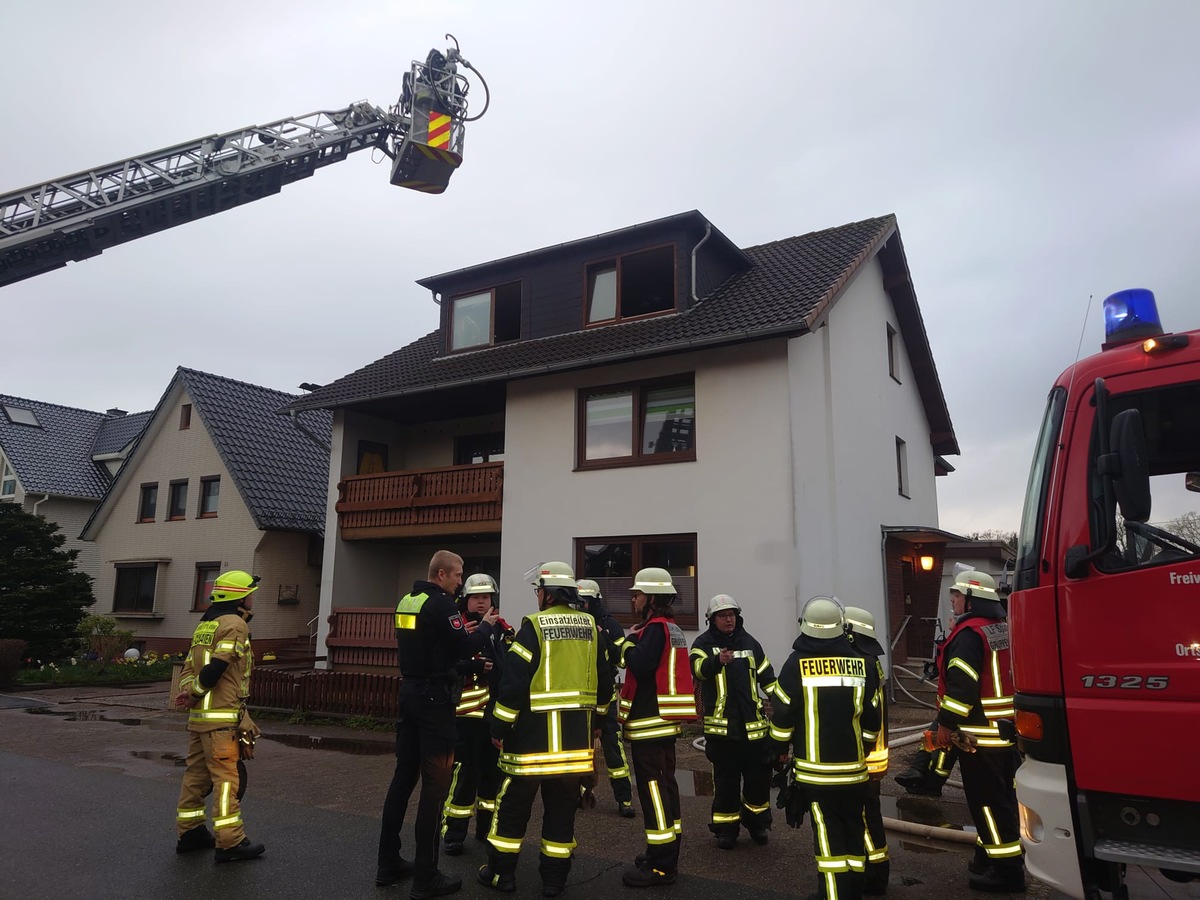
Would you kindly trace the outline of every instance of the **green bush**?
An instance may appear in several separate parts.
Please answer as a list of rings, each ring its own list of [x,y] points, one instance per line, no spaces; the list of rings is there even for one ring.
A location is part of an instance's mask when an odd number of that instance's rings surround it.
[[[27,645],[25,641],[14,639],[0,639],[0,690],[6,690],[12,687],[16,682],[22,656]]]
[[[133,641],[133,631],[117,629],[117,620],[111,616],[99,615],[86,615],[75,629],[79,639],[79,652],[87,659],[96,661],[98,671],[104,672],[110,661],[120,658]]]

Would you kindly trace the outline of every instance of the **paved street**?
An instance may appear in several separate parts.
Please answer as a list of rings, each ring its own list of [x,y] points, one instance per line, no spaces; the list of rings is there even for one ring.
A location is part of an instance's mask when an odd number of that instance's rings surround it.
[[[407,898],[407,884],[381,889],[372,884],[379,809],[393,764],[389,734],[264,720],[266,736],[250,766],[250,787],[243,809],[249,835],[269,847],[263,859],[217,867],[207,852],[178,858],[174,851],[173,815],[186,740],[181,716],[166,710],[165,685],[126,689],[58,689],[22,695],[44,704],[30,712],[8,697],[0,713],[0,898],[211,897],[233,894],[267,897]],[[678,897],[766,899],[801,896],[815,886],[809,829],[789,830],[778,816],[769,846],[755,847],[744,837],[735,851],[719,853],[704,826],[710,801],[704,796],[685,796],[681,877],[672,892]],[[619,819],[606,785],[600,786],[597,807],[578,814],[578,848],[567,896],[630,897],[619,874],[642,846],[641,821]],[[966,844],[933,850],[893,839],[891,897],[901,899],[979,897],[965,885]],[[474,871],[484,858],[482,847],[471,842],[464,857],[442,860],[442,868],[469,882],[459,896],[491,896],[473,882]],[[680,743],[680,779],[686,794],[704,793],[707,772],[701,755]],[[529,829],[529,852],[522,854],[518,896],[537,895],[535,821]],[[964,817],[960,793],[948,789],[946,800],[924,810],[952,821]],[[1030,897],[1050,897],[1046,888],[1031,884]],[[1144,896],[1197,896],[1152,891]]]

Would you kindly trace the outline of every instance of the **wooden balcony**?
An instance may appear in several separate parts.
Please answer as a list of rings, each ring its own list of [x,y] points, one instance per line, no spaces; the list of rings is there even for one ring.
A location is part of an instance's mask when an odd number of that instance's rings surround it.
[[[388,538],[414,538],[501,532],[503,462],[349,476],[339,483],[339,500],[336,506],[340,535],[344,541]]]

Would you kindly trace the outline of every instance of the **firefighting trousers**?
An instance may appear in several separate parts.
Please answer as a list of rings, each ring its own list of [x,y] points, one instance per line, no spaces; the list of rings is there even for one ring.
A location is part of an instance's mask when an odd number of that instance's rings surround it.
[[[424,679],[404,679],[400,690],[398,718],[396,728],[396,766],[384,803],[378,852],[379,866],[395,867],[400,856],[402,828],[411,796],[419,779],[421,786],[415,823],[414,884],[424,884],[436,878],[439,853],[439,828],[449,790],[454,759],[455,719],[451,688],[448,684]]]
[[[818,896],[824,900],[861,900],[864,884],[865,860],[865,839],[864,816],[866,785],[853,785],[845,787],[806,789],[810,804],[809,809],[814,837],[814,845],[818,879]]]
[[[207,732],[189,732],[187,763],[177,807],[177,833],[180,837],[188,830],[205,825],[205,796],[211,790],[213,797],[213,826],[217,849],[227,849],[240,844],[245,837],[238,798],[239,778],[237,767],[239,756],[236,729],[230,728]]]
[[[481,839],[488,833],[495,808],[495,799],[502,775],[497,764],[500,753],[491,742],[487,719],[462,716],[456,719],[457,738],[455,745],[450,794],[445,807],[445,824],[442,836],[447,843],[461,843],[466,839],[472,814],[476,816],[476,835]]]
[[[679,792],[675,776],[676,762],[675,737],[662,740],[641,740],[631,742],[631,753],[639,800],[642,807],[647,845],[645,853],[649,864],[654,868],[669,874],[677,872],[682,830]]]
[[[865,885],[870,888],[880,888],[886,886],[890,872],[890,859],[880,802],[881,786],[879,781],[868,782],[864,809],[866,869]]]
[[[605,721],[600,741],[608,776],[614,799],[619,803],[627,803],[632,801],[632,789],[629,764],[626,756],[620,728],[617,724],[616,717],[617,702],[613,702]]]
[[[716,835],[737,835],[741,823],[752,832],[771,828],[770,795],[770,783],[772,774],[768,740],[751,741],[707,736],[705,753],[712,766],[714,788],[710,829]]]
[[[1023,864],[1019,830],[1019,817],[1015,791],[1015,776],[1020,757],[1014,748],[997,748],[959,754],[959,765],[968,807],[978,834],[978,843],[986,854],[990,863],[1002,869],[1006,867],[1020,868]]]
[[[579,775],[548,777],[504,776],[497,796],[497,807],[489,834],[489,866],[494,876],[506,877],[515,875],[519,855],[536,794],[541,790],[543,814],[539,860],[539,870],[544,886],[564,887],[571,868],[572,854],[575,847],[574,828],[578,799]]]

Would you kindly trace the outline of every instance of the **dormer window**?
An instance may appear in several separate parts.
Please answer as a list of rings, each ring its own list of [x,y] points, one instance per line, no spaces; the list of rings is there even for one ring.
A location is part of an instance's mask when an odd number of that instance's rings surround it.
[[[499,286],[486,291],[456,297],[451,300],[450,350],[460,350],[514,341],[520,339],[522,286],[520,281]]]
[[[6,458],[0,457],[0,497],[7,498],[14,497],[16,493],[17,481],[15,473]]]
[[[587,269],[587,289],[586,324],[591,325],[674,311],[675,307],[675,256],[673,244],[625,255],[591,264]]]

